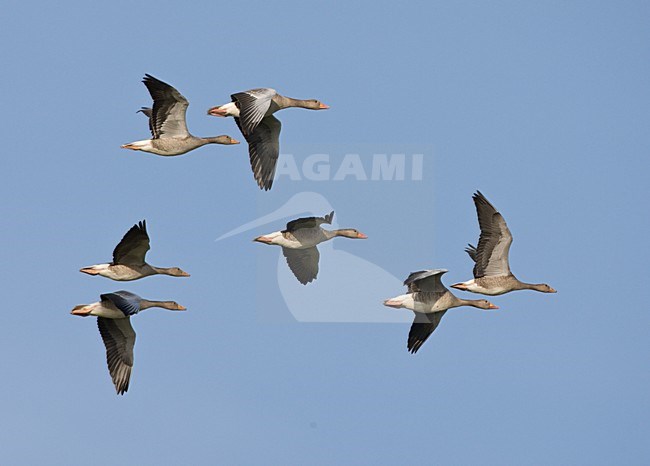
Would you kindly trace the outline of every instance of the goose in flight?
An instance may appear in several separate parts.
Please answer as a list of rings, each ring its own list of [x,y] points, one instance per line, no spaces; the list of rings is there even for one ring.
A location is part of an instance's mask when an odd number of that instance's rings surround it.
[[[320,225],[331,224],[334,215],[333,211],[323,217],[312,217],[300,218],[289,222],[284,230],[257,237],[254,241],[272,245],[278,245],[282,247],[282,251],[288,265],[292,272],[301,284],[306,285],[317,278],[320,254],[316,246],[337,236],[358,239],[367,239],[366,235],[354,229],[325,230]]]
[[[100,275],[118,281],[127,281],[136,280],[150,275],[161,274],[179,277],[189,277],[190,275],[177,267],[165,268],[151,266],[145,262],[145,257],[147,252],[150,248],[150,242],[146,227],[146,222],[144,219],[130,229],[115,248],[113,252],[113,262],[109,263],[94,265],[80,269],[81,272],[91,275]]]
[[[318,266],[336,273],[319,274],[317,286],[303,286],[288,269],[286,260],[280,249],[276,248],[276,253],[271,254],[270,269],[264,274],[268,276],[273,274],[277,280],[257,284],[266,287],[277,286],[281,301],[285,304],[288,311],[297,322],[349,322],[402,323],[409,322],[408,313],[399,313],[388,307],[377,308],[375,304],[377,293],[401,286],[403,279],[399,279],[369,258],[365,258],[357,254],[357,250],[341,249],[342,244],[336,241],[327,241],[318,245],[320,258]],[[262,214],[220,235],[214,241],[232,241],[237,237],[251,231],[259,231],[269,224],[276,224],[284,219],[292,219],[300,217],[317,216],[317,212],[329,212],[335,209],[326,197],[316,192],[303,191],[295,194],[274,210]],[[339,228],[334,217],[330,229]],[[305,306],[305,302],[309,302],[310,306]],[[340,302],[345,302],[345,306],[341,306]]]
[[[294,99],[280,95],[274,89],[266,88],[260,88],[237,93],[231,95],[232,102],[223,105],[210,108],[207,114],[222,117],[232,116],[249,146],[249,154],[252,171],[260,189],[269,190],[272,186],[276,166],[279,155],[279,137],[281,129],[281,122],[272,115],[279,110],[292,107],[304,108],[314,110],[328,109],[328,106],[315,99],[307,100]]]
[[[473,274],[474,278],[468,281],[455,284],[451,286],[457,289],[491,296],[504,294],[516,290],[533,290],[546,293],[556,293],[555,289],[546,284],[532,284],[519,281],[512,273],[509,266],[509,251],[513,238],[503,217],[479,190],[473,196],[481,232],[477,248],[470,244],[465,250],[474,262]]]
[[[441,282],[441,276],[448,271],[444,269],[435,269],[416,272],[411,273],[404,282],[408,289],[408,293],[384,301],[385,306],[410,309],[416,314],[408,336],[407,348],[409,352],[415,354],[437,327],[445,313],[449,309],[462,306],[470,306],[482,309],[499,309],[495,305],[484,299],[476,300],[461,299],[452,294]]]
[[[173,87],[146,73],[143,82],[149,91],[153,100],[153,108],[143,107],[140,111],[148,117],[150,130],[152,135],[151,139],[137,141],[122,145],[121,148],[143,151],[163,156],[173,156],[180,155],[202,146],[210,143],[227,145],[238,144],[238,141],[226,135],[205,138],[193,136],[187,129],[186,120],[186,112],[189,102]]]
[[[134,357],[133,352],[136,336],[130,322],[130,317],[145,309],[157,307],[175,311],[182,311],[187,309],[173,301],[152,301],[144,299],[133,293],[124,290],[100,295],[100,301],[91,304],[79,305],[74,307],[70,314],[84,317],[89,316],[97,316],[97,325],[106,349],[106,356],[108,368],[117,393],[123,395],[128,389]]]

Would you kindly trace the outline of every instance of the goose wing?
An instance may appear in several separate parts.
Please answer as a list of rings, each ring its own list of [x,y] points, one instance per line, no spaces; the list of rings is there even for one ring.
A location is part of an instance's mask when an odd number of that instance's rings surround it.
[[[150,128],[152,132],[153,139],[164,138],[184,138],[190,136],[189,132],[186,125],[186,111],[189,104],[186,98],[179,93],[175,88],[161,81],[150,75],[146,74],[142,81],[149,91],[153,100],[153,106],[150,118]]]
[[[408,351],[415,354],[434,331],[439,324],[446,311],[440,311],[442,312],[428,313],[430,314],[415,312],[415,318],[409,332],[407,347]]]
[[[301,284],[305,285],[317,278],[319,267],[319,252],[316,247],[312,247],[304,249],[292,249],[283,247],[282,250],[288,265],[294,275]]]
[[[487,276],[497,276],[510,275],[509,260],[509,251],[513,238],[503,217],[485,197],[479,190],[473,196],[481,232],[478,244],[474,252],[468,252],[475,261],[473,272],[475,278]]]
[[[403,283],[408,287],[408,292],[442,292],[447,291],[446,287],[442,284],[441,279],[442,275],[448,271],[445,269],[435,269],[431,270],[425,270],[411,273]]]
[[[118,319],[110,319],[99,317],[97,319],[98,328],[106,349],[106,358],[109,371],[117,393],[121,395],[128,391],[129,384],[133,362],[133,352],[136,336],[130,322],[130,318]]]
[[[239,109],[241,122],[238,124],[244,136],[251,135],[264,118],[271,105],[272,99],[277,93],[274,89],[266,88],[259,88],[237,93],[231,95],[231,99]]]
[[[334,216],[334,211],[333,211],[323,217],[308,217],[296,219],[291,221],[287,223],[286,227],[286,231],[292,232],[298,229],[307,228],[314,228],[318,227],[323,224],[331,224]]]
[[[146,221],[143,220],[131,228],[124,236],[115,248],[113,252],[113,264],[136,265],[143,265],[145,261],[146,252],[150,249],[150,240],[146,228]]]
[[[252,171],[260,189],[268,190],[271,189],[277,162],[279,155],[279,136],[281,129],[281,122],[272,115],[263,119],[251,133],[244,133],[241,118],[234,118],[243,135],[249,146],[249,155]]]
[[[111,303],[127,317],[137,314],[140,310],[141,297],[133,293],[122,290],[116,292],[101,294],[100,297],[102,301]]]

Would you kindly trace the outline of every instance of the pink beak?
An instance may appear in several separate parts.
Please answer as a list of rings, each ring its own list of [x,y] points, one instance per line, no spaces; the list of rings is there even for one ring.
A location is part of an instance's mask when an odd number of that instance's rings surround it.
[[[214,116],[225,117],[226,115],[226,111],[223,110],[219,107],[213,107],[208,110],[208,115]]]
[[[387,299],[389,300],[385,300],[383,304],[386,306],[396,308],[400,308],[401,306],[401,302],[398,301],[393,299]]]
[[[91,310],[89,306],[76,306],[71,312],[72,315],[86,316],[90,315]]]

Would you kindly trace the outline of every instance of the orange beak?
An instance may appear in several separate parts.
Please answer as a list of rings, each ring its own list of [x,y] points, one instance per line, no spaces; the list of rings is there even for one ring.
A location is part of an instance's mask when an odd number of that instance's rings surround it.
[[[323,103],[320,103],[319,109],[328,109],[331,108],[327,105]]]
[[[491,303],[490,302],[489,309],[499,309],[499,307]]]
[[[271,244],[272,240],[269,239],[264,236],[260,236],[256,238],[253,241],[269,244]]]
[[[360,232],[358,232],[357,237],[359,239],[366,239],[368,238],[367,235],[364,234]]]
[[[236,140],[232,138],[231,139],[231,144],[240,144],[240,141]]]

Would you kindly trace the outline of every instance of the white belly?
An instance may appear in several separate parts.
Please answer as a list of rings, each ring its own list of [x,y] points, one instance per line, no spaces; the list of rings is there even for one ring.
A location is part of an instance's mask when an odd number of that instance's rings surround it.
[[[118,319],[126,317],[124,313],[110,304],[105,305],[101,302],[97,302],[89,305],[91,308],[90,315],[112,319]]]

